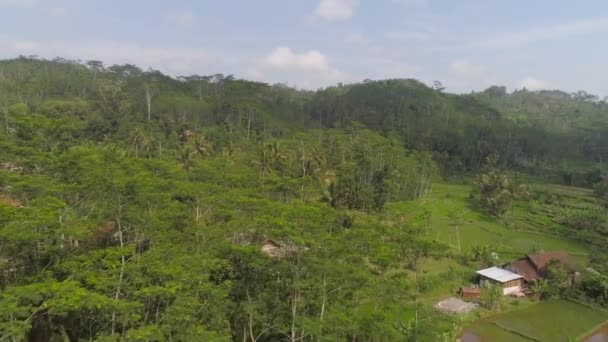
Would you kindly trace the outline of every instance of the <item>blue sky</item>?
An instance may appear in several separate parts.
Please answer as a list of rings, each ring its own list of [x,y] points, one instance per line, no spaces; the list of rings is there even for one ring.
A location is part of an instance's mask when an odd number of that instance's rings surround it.
[[[337,83],[386,78],[416,78],[428,84],[439,79],[451,92],[462,92],[483,89],[490,85],[506,85],[511,90],[523,87],[530,89],[550,88],[571,91],[582,89],[601,95],[608,95],[608,85],[605,81],[608,45],[604,43],[608,34],[608,1],[522,0],[501,1],[493,0],[199,0],[166,1],[145,0],[0,0],[0,58],[35,54],[46,58],[61,57],[86,60],[97,59],[109,64],[128,63],[154,68],[173,75],[222,73],[267,82],[284,82],[301,88],[315,88]]]

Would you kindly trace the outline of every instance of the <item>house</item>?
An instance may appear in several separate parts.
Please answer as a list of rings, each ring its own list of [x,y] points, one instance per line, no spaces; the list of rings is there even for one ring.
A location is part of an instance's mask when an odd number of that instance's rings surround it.
[[[505,269],[500,268],[496,267],[490,267],[476,272],[480,278],[480,284],[484,286],[492,285],[490,284],[501,286],[503,289],[503,294],[506,295],[513,293],[520,292],[524,283],[524,278],[523,276]]]
[[[267,239],[262,242],[261,249],[261,251],[265,254],[271,257],[276,257],[280,255],[281,245],[270,239]]]
[[[308,248],[304,247],[298,246],[288,241],[277,241],[270,239],[265,239],[262,243],[260,248],[263,253],[272,258],[282,258],[294,255],[301,252],[308,250]]]
[[[518,274],[522,276],[527,284],[532,283],[538,279],[546,277],[549,264],[554,260],[558,260],[564,268],[568,274],[570,281],[574,280],[575,271],[574,264],[570,256],[567,252],[559,251],[555,251],[551,252],[530,254],[523,258],[515,261],[505,266],[505,269]]]

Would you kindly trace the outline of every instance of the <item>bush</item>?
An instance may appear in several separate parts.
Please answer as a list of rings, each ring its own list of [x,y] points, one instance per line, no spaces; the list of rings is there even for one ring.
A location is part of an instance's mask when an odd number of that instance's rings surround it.
[[[24,116],[28,114],[29,112],[29,108],[27,104],[21,103],[16,103],[18,104],[14,104],[9,107],[9,114],[13,115],[14,116]]]

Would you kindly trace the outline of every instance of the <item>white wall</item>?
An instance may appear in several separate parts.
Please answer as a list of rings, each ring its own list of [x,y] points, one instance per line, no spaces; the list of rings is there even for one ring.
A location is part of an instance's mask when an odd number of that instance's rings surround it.
[[[521,286],[519,285],[511,287],[503,288],[503,293],[504,295],[508,295],[513,293],[520,292],[521,290]]]

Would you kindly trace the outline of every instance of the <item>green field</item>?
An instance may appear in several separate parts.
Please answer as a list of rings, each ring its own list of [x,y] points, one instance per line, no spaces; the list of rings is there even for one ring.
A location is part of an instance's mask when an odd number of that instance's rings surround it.
[[[455,252],[469,253],[475,246],[488,245],[499,255],[496,264],[505,263],[519,258],[535,250],[568,250],[582,269],[588,262],[588,247],[566,236],[569,228],[559,224],[560,209],[588,205],[592,202],[590,191],[578,188],[548,185],[535,185],[532,190],[534,194],[553,198],[552,202],[537,200],[515,202],[506,220],[499,220],[482,213],[469,198],[471,187],[467,185],[435,184],[431,193],[426,198],[408,202],[391,203],[386,206],[385,219],[393,223],[400,222],[421,228],[429,237],[447,244]],[[565,301],[553,301],[537,304],[526,300],[513,304],[505,303],[508,312],[490,319],[482,319],[473,324],[468,331],[483,337],[483,341],[530,341],[536,339],[543,341],[567,341],[568,336],[578,337],[608,319],[608,314],[578,304]],[[445,258],[439,259],[427,258],[421,262],[417,277],[419,281],[433,284],[427,288],[421,288],[420,303],[430,309],[439,301],[456,294],[459,287],[470,283],[470,278],[477,266],[461,264],[455,259]],[[483,307],[472,315],[485,315],[489,313]],[[455,221],[458,221],[460,244],[457,235]],[[410,278],[417,276],[408,271]],[[433,316],[435,320],[442,318]]]
[[[608,321],[608,313],[573,302],[562,300],[550,300],[521,310],[513,311],[479,321],[470,326],[466,330],[480,337],[484,340],[501,342],[533,341],[565,341],[580,338],[602,323]]]
[[[484,214],[472,207],[468,196],[471,190],[470,186],[449,184],[434,184],[432,193],[425,199],[409,202],[402,202],[389,204],[387,210],[388,219],[416,224],[426,230],[429,236],[447,244],[455,250],[459,248],[459,241],[454,216],[461,216],[461,222],[458,226],[460,238],[460,250],[465,251],[477,245],[490,245],[497,251],[502,261],[508,261],[528,253],[535,249],[540,250],[565,250],[582,260],[586,259],[587,249],[584,245],[563,236],[565,228],[554,221],[549,215],[539,210],[533,210],[530,202],[516,203],[508,218],[511,223],[510,226]],[[560,187],[556,188],[545,187],[542,191],[553,192],[557,194],[565,192],[580,199],[589,196],[588,192],[581,191],[577,188]],[[425,211],[429,214],[426,222],[422,218]]]

